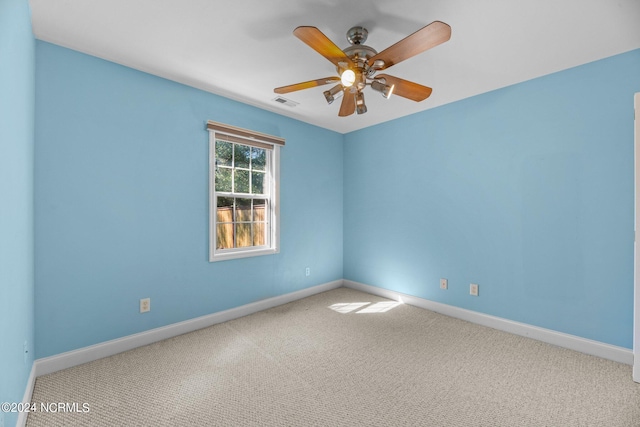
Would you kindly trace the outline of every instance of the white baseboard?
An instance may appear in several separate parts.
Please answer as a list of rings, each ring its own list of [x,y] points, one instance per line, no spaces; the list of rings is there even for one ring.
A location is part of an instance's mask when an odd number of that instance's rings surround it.
[[[28,380],[26,385],[25,392],[22,399],[22,403],[30,403],[35,383],[36,376],[36,372],[35,361],[32,366]],[[18,413],[17,423],[16,421],[16,427],[24,427],[26,424],[28,412],[22,411]]]
[[[394,300],[467,321],[518,335],[527,337],[558,346],[621,363],[633,366],[634,359],[632,350],[547,329],[509,320],[445,304],[440,303],[409,295],[344,279],[344,286],[357,290]]]
[[[131,335],[56,355],[39,359],[34,362],[34,367],[35,377],[44,375],[103,358],[156,342],[251,314],[340,287],[344,284],[342,280],[334,281],[282,295],[266,299],[223,311]]]

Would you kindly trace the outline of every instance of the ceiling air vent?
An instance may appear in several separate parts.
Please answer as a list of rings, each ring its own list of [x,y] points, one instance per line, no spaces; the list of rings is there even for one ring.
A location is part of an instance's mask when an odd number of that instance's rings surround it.
[[[294,107],[298,105],[299,103],[293,101],[280,96],[277,97],[272,100],[274,101],[281,104],[286,105],[290,107]]]

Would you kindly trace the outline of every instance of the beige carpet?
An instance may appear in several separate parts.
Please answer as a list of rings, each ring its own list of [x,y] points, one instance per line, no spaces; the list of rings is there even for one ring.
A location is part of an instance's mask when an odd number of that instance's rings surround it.
[[[631,367],[458,320],[408,305],[394,306],[389,300],[345,288],[340,288],[266,311],[38,378],[33,395],[34,404],[55,402],[89,404],[87,413],[30,413],[27,426],[477,426],[640,426],[640,385],[631,380]]]

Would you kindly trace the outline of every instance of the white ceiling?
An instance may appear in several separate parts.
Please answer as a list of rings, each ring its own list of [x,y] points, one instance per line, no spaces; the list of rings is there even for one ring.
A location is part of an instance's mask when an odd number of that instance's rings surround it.
[[[35,38],[76,50],[342,133],[348,132],[613,55],[640,48],[640,0],[298,0],[30,0]],[[275,87],[336,75],[333,65],[294,36],[292,32],[298,25],[316,26],[343,49],[349,46],[344,33],[351,27],[362,24],[369,32],[368,45],[380,51],[435,20],[446,22],[452,27],[452,40],[392,67],[386,73],[432,87],[433,96],[419,103],[396,96],[386,99],[367,88],[366,93],[367,114],[338,117],[339,100],[328,106],[322,94],[329,86],[289,93],[284,96],[300,104],[294,108],[275,103]]]

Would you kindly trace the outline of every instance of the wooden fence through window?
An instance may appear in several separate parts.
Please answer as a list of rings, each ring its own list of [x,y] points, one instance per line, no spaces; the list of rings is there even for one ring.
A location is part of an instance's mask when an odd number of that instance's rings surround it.
[[[236,247],[262,246],[266,244],[265,239],[265,205],[253,205],[253,212],[254,218],[252,219],[252,210],[250,206],[236,207],[236,220],[234,223],[233,212],[233,207],[218,207],[216,211],[216,224],[217,228],[216,237],[216,245],[217,249],[228,249]],[[234,247],[234,237],[236,243]]]

